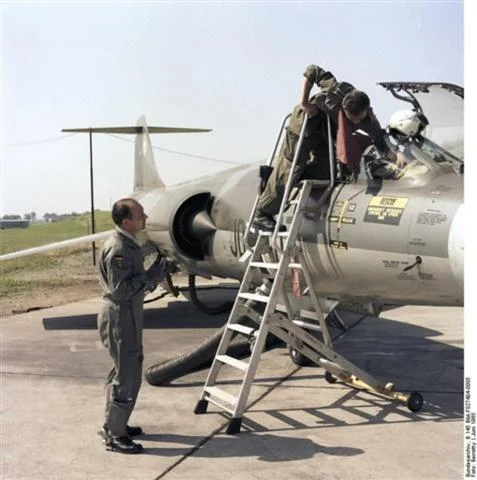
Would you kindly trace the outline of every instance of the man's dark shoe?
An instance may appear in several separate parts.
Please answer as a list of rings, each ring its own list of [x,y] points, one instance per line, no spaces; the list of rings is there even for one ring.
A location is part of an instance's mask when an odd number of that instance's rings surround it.
[[[110,436],[108,440],[105,441],[106,449],[108,450],[126,454],[135,454],[142,453],[143,449],[142,445],[134,442],[127,436],[121,437],[116,437]]]
[[[257,214],[252,223],[254,227],[260,229],[258,230],[273,231],[275,228],[276,223],[273,218],[267,215],[261,214]]]
[[[125,428],[127,428],[127,436],[131,437],[133,436],[137,436],[143,433],[143,431],[141,427],[137,426],[129,426],[129,425]],[[98,431],[98,434],[102,437],[105,442],[111,437],[111,434],[109,430],[104,424],[100,431]]]

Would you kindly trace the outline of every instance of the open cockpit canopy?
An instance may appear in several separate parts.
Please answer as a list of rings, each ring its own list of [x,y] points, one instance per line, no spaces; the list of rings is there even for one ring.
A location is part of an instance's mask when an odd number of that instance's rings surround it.
[[[423,133],[425,137],[446,150],[458,159],[463,161],[464,153],[464,115],[463,110],[464,88],[453,84],[433,82],[382,82],[378,83],[395,97],[412,105],[414,111],[422,113],[427,117],[429,124]]]

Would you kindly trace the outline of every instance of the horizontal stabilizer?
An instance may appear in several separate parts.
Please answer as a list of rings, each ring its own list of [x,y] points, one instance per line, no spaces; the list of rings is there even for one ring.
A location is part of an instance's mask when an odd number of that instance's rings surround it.
[[[94,133],[104,133],[127,134],[142,134],[144,131],[142,126],[126,126],[124,127],[98,127],[82,128],[62,129],[61,132]],[[148,126],[147,129],[149,133],[159,133],[163,134],[170,133],[183,133],[206,132],[213,131],[210,129],[193,128],[171,127],[160,127]]]
[[[79,133],[136,134],[135,147],[134,191],[135,192],[155,188],[164,188],[165,185],[160,176],[156,167],[153,153],[153,149],[149,134],[154,133],[164,134],[171,133],[201,133],[213,131],[211,129],[176,127],[149,127],[146,123],[145,117],[141,116],[138,120],[136,126],[102,127],[76,128],[66,128],[61,130],[62,132]]]

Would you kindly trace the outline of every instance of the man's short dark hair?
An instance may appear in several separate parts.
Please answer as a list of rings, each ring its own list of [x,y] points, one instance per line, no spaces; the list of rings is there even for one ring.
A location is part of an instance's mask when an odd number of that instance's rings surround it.
[[[131,208],[131,206],[135,199],[128,198],[124,198],[115,202],[112,208],[112,218],[115,225],[120,226],[124,219],[133,219],[133,214]]]
[[[343,99],[342,106],[344,110],[348,113],[352,115],[358,115],[370,108],[370,100],[368,96],[365,92],[354,89],[351,92],[347,93]]]

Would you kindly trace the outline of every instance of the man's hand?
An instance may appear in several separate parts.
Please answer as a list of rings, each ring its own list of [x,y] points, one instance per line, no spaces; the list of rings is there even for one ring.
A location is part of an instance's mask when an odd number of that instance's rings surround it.
[[[159,256],[149,268],[146,273],[148,280],[156,280],[161,281],[165,277],[166,273],[166,265],[167,263],[165,257]]]
[[[311,118],[317,114],[319,109],[318,108],[315,104],[309,102],[305,102],[301,104],[303,109],[307,114],[309,118]]]
[[[396,159],[395,164],[398,169],[401,170],[406,166],[407,161],[405,156],[402,152],[398,151],[396,154]]]

